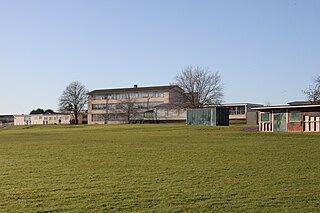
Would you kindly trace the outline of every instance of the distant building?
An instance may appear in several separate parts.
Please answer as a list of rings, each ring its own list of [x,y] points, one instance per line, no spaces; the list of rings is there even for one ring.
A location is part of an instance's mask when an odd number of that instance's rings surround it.
[[[221,104],[220,106],[226,107],[229,108],[229,120],[245,120],[247,124],[257,124],[258,122],[257,111],[253,110],[254,107],[259,107],[264,106],[260,104],[246,103],[231,103],[229,104]]]
[[[1,127],[12,126],[14,125],[14,116],[12,115],[0,115],[0,122],[2,123],[1,126]]]
[[[320,132],[320,104],[311,104],[308,102],[292,102],[287,105],[273,106],[259,107],[253,108],[253,109],[258,111],[259,127],[259,131],[268,132]]]
[[[42,114],[22,115],[14,115],[14,125],[38,125],[57,124],[70,124],[72,121],[73,117],[71,114],[65,113],[56,113],[52,114]]]
[[[179,110],[178,103],[180,103],[182,89],[177,86],[162,86],[140,87],[136,85],[130,88],[107,89],[95,90],[88,93],[88,124],[120,123],[127,123],[131,121],[142,121],[149,122],[168,121],[185,119],[185,112]]]

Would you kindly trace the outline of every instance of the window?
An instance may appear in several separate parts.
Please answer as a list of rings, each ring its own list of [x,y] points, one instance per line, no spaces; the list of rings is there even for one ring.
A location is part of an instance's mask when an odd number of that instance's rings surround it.
[[[239,114],[244,115],[245,113],[245,106],[238,106],[238,110],[237,114]]]
[[[290,122],[300,122],[300,112],[298,111],[294,111],[290,112]]]
[[[92,106],[92,110],[105,110],[106,108],[106,104],[93,104]]]
[[[132,92],[118,93],[114,93],[106,95],[94,95],[93,98],[95,100],[105,100],[107,96],[108,98],[109,99],[113,100],[130,99],[149,98],[156,98],[163,97],[164,95],[163,91],[142,91],[138,92]]]
[[[105,119],[104,115],[100,114],[93,114],[92,117],[92,121],[105,121]]]
[[[232,106],[230,107],[229,108],[230,111],[229,112],[230,115],[245,115],[246,111],[245,113],[245,106]]]
[[[269,122],[270,120],[270,113],[268,112],[264,113],[261,113],[261,119],[260,117],[261,122]]]
[[[112,121],[126,121],[127,119],[127,115],[123,113],[112,113],[114,114],[109,114],[109,119],[107,120]]]
[[[134,103],[134,107],[139,108],[152,108],[159,105],[163,104],[163,102],[137,102],[139,103]]]

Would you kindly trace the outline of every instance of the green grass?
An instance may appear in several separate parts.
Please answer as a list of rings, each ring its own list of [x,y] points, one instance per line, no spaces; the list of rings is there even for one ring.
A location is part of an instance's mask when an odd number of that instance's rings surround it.
[[[241,131],[241,125],[226,127],[191,127],[180,124],[156,125],[129,125],[53,126],[12,127],[0,129],[0,212],[54,212],[58,211],[77,212],[105,212],[116,211],[139,212],[240,212],[318,212],[320,208],[320,135],[301,133],[262,133]]]

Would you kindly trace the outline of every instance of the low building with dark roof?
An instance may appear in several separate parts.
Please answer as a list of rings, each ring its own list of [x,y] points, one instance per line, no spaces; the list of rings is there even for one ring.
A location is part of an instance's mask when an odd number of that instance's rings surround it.
[[[229,120],[242,120],[246,122],[248,124],[258,124],[258,122],[257,111],[252,109],[255,107],[260,107],[264,106],[262,104],[248,103],[224,103],[226,104],[221,104],[217,106],[225,107],[229,108]],[[208,107],[215,107],[215,105],[208,105]]]
[[[181,104],[167,103],[163,103],[165,104],[158,105],[153,108],[154,109],[149,110],[144,113],[144,121],[148,123],[170,123],[185,122],[187,118],[187,110],[185,107],[181,107]]]

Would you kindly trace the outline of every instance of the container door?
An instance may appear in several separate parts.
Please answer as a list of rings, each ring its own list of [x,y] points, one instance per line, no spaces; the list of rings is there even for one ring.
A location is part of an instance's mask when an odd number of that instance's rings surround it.
[[[286,114],[286,113],[279,112],[277,113],[273,113],[273,131],[276,132],[285,132],[287,131]]]

